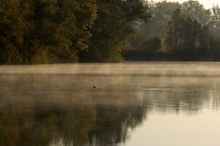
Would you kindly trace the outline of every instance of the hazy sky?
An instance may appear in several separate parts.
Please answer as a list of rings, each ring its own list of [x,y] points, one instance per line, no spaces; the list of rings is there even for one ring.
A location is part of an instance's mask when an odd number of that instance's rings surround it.
[[[199,3],[203,4],[206,9],[211,8],[212,8],[213,5],[218,5],[216,4],[220,5],[220,0],[197,0]],[[188,1],[189,0],[165,0],[168,1],[179,2],[180,3]],[[155,2],[164,1],[162,0],[152,0]]]

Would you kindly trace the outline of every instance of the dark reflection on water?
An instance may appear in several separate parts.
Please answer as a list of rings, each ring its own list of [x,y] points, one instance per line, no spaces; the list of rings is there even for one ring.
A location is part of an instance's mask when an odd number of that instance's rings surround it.
[[[120,87],[117,83],[113,83],[118,87],[113,87],[113,84],[109,82],[113,78],[100,77],[96,89],[93,88],[94,77],[79,76],[47,75],[2,75],[0,78],[1,83],[0,92],[1,103],[0,104],[0,146],[37,146],[41,145],[45,146],[64,145],[68,146],[71,145],[115,145],[121,142],[125,142],[128,135],[127,130],[130,128],[134,128],[141,123],[145,118],[147,109],[137,106],[134,90],[128,91],[124,87]]]
[[[0,75],[0,81],[1,85],[0,90],[0,146],[71,146],[78,146],[88,145],[99,146],[118,145],[127,141],[130,135],[130,131],[143,123],[152,111],[163,114],[170,113],[174,113],[179,114],[180,111],[190,115],[195,115],[205,108],[210,108],[218,111],[220,102],[219,97],[219,80],[215,77],[194,77],[150,76],[135,76],[131,75],[127,76],[115,76],[69,75],[60,75],[52,74],[45,75],[35,74],[17,74],[15,75]]]

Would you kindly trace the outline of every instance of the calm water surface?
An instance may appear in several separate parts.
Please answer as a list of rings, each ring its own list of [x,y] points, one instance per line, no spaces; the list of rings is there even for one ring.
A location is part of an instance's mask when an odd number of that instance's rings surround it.
[[[114,64],[86,64],[46,65],[24,66],[0,66],[0,146],[113,146],[202,146],[216,146],[220,145],[220,125],[220,63],[167,63],[136,63]]]

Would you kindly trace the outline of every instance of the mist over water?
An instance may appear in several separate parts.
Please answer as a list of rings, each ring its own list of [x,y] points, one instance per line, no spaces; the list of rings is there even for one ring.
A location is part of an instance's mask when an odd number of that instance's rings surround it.
[[[218,145],[220,142],[215,137],[220,134],[219,124],[220,86],[220,63],[185,63],[181,62],[173,63],[166,62],[158,63],[150,62],[146,63],[141,63],[99,64],[68,64],[0,66],[0,137],[0,146],[11,145],[21,146],[26,145],[64,146],[86,145],[98,146],[105,145],[149,145],[153,146],[163,145],[167,146],[186,145],[200,146],[204,145]],[[206,138],[207,135],[213,138]],[[161,142],[157,140],[161,138]],[[197,145],[196,141],[200,141]]]
[[[204,76],[219,76],[220,74],[220,63],[212,62],[193,62],[195,63],[187,62],[189,63],[181,62],[174,63],[164,62],[157,62],[159,63],[150,62],[146,63],[142,62],[143,63],[130,63],[108,64],[65,64],[43,65],[32,65],[2,66],[0,68],[0,74],[58,74],[87,75],[142,75],[175,75],[179,76],[184,75],[193,76],[191,75]]]

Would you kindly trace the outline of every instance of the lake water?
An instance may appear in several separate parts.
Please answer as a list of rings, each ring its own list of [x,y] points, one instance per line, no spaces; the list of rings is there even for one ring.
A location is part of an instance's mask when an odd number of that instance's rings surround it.
[[[163,63],[133,63],[111,64],[76,64],[52,65],[0,66],[0,146],[209,146],[216,146],[220,145],[220,125],[220,63]]]

